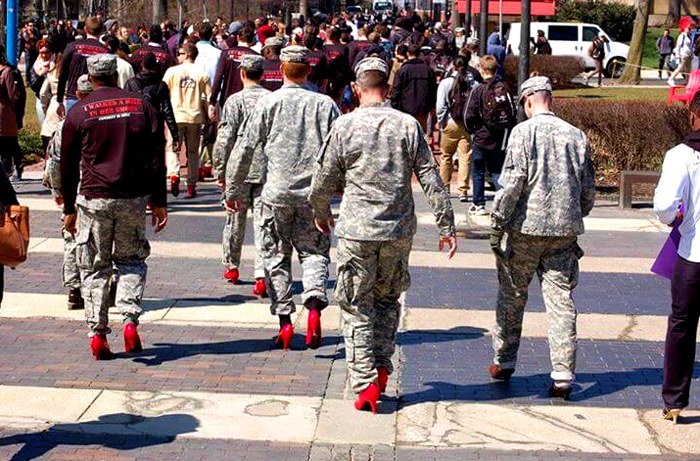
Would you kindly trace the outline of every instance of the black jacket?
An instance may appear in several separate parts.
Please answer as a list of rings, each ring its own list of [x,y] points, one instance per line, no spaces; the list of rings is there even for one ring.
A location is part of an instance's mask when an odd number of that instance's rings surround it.
[[[170,93],[167,84],[160,79],[157,72],[153,71],[145,71],[127,81],[124,90],[139,94],[147,97],[161,118],[165,121],[172,136],[174,142],[179,142],[179,132],[170,99]]]
[[[506,146],[508,131],[490,131],[483,123],[483,111],[485,94],[488,84],[498,79],[489,78],[473,89],[470,93],[466,108],[465,121],[466,127],[468,132],[473,135],[473,144],[482,149],[494,151],[504,151]]]
[[[437,95],[437,82],[435,73],[425,61],[419,58],[413,58],[404,62],[396,75],[392,89],[391,100],[392,107],[403,112],[413,115],[425,115],[435,108]]]

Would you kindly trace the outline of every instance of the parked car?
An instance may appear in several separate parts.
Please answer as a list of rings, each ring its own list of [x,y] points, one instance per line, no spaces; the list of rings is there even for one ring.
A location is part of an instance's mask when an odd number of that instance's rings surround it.
[[[602,33],[608,40],[606,47],[606,54],[602,67],[607,78],[613,75],[618,78],[622,73],[629,51],[629,46],[615,41],[602,30],[598,25],[582,23],[565,23],[531,22],[530,36],[536,39],[538,30],[543,30],[551,46],[553,56],[580,56],[583,60],[586,69],[591,69],[595,67],[593,60],[587,55],[592,39]],[[507,46],[515,55],[519,55],[520,35],[521,27],[520,23],[512,23],[506,36]]]
[[[362,7],[359,5],[351,5],[346,7],[346,12],[353,15],[362,14],[363,12]]]
[[[374,0],[373,5],[373,11],[378,14],[386,12],[391,12],[394,7],[393,2],[389,0]]]

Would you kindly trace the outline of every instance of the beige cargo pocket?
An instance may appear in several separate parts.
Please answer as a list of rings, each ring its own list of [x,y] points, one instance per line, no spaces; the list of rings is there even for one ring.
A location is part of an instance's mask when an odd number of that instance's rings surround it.
[[[79,269],[85,269],[93,267],[97,252],[96,242],[92,238],[93,231],[92,227],[93,223],[91,219],[86,225],[81,225],[75,237],[75,245],[76,263]]]

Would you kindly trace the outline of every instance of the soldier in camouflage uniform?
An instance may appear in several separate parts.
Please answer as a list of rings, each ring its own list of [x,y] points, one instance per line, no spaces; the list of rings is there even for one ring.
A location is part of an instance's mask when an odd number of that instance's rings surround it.
[[[357,79],[352,85],[360,100],[360,107],[336,121],[319,154],[319,165],[313,180],[310,197],[317,225],[328,235],[333,224],[330,206],[333,193],[344,191],[336,234],[339,239],[337,254],[337,281],[335,296],[342,310],[347,362],[351,388],[361,395],[355,405],[358,410],[368,405],[375,411],[378,394],[384,390],[389,375],[393,370],[391,359],[394,352],[400,309],[399,297],[410,285],[408,263],[416,222],[410,178],[415,174],[434,212],[440,232],[440,250],[447,243],[450,247],[450,259],[456,250],[454,217],[449,198],[419,123],[413,117],[393,109],[385,102],[388,74],[386,62],[372,56],[359,62],[355,70]]]
[[[217,179],[221,188],[226,189],[226,178],[230,156],[237,139],[245,132],[245,123],[261,97],[270,93],[259,84],[262,75],[264,58],[253,54],[240,56],[239,70],[244,87],[242,91],[236,93],[229,97],[225,103],[213,152],[214,168]],[[253,159],[252,166],[243,187],[243,207],[238,213],[228,209],[223,234],[223,263],[226,270],[223,276],[234,283],[238,280],[242,246],[244,241],[248,208],[252,206],[254,211],[260,209],[260,197],[264,180],[264,170],[261,158]],[[256,246],[255,273],[256,283],[253,293],[261,296],[265,294],[265,272],[259,248],[260,234],[257,221],[254,216],[254,230]],[[227,192],[224,192],[224,204],[227,197]],[[230,179],[231,188],[233,178]]]
[[[293,248],[297,251],[303,270],[303,303],[309,310],[307,336],[307,344],[311,349],[321,346],[320,312],[328,303],[326,291],[328,272],[330,239],[315,228],[311,206],[308,199],[315,158],[324,138],[330,130],[331,125],[340,114],[333,100],[327,96],[313,92],[305,88],[311,68],[308,62],[309,49],[299,46],[290,46],[282,50],[281,56],[284,84],[282,88],[260,99],[246,126],[246,135],[236,144],[236,161],[231,160],[231,173],[227,186],[232,208],[242,208],[242,201],[246,194],[245,180],[248,176],[255,152],[261,150],[266,168],[266,180],[262,193],[262,202],[258,216],[262,232],[263,261],[270,283],[268,290],[271,300],[271,313],[280,317],[280,334],[275,341],[278,347],[287,347],[293,335],[290,315],[296,310],[292,295],[291,257]]]
[[[84,301],[80,291],[81,286],[79,269],[77,268],[75,237],[62,227],[62,234],[64,241],[64,245],[62,273],[63,286],[69,289],[68,302],[68,309],[84,309]],[[54,200],[58,206],[63,206],[63,198],[61,190],[60,161],[63,121],[58,124],[54,134],[47,147],[47,160],[42,183],[51,190]],[[76,96],[79,101],[88,96],[93,90],[86,74],[78,78]]]
[[[495,199],[492,215],[491,247],[496,255],[499,283],[495,326],[493,330],[494,364],[488,370],[494,379],[508,381],[515,368],[522,329],[523,316],[531,280],[536,273],[540,281],[549,324],[548,336],[552,366],[550,396],[568,399],[575,374],[577,340],[576,329],[576,307],[571,295],[578,282],[579,260],[583,254],[576,237],[584,232],[583,218],[593,209],[595,194],[594,170],[591,162],[589,143],[581,131],[555,116],[551,109],[552,105],[551,83],[547,77],[534,77],[523,83],[519,100],[530,120],[516,126],[511,135],[500,183],[502,187]],[[505,251],[501,247],[504,234],[508,236]]]
[[[114,263],[120,276],[116,294],[116,305],[124,320],[125,352],[138,352],[142,346],[137,330],[147,268],[145,261],[151,250],[145,234],[146,203],[152,203],[152,222],[158,232],[165,227],[167,220],[165,185],[161,179],[165,173],[163,127],[152,105],[143,97],[117,88],[117,64],[115,55],[100,54],[87,58],[87,64],[93,93],[78,103],[68,114],[63,127],[60,166],[61,186],[64,202],[64,225],[67,231],[76,236],[77,264],[80,270],[86,318],[90,331],[92,352],[96,359],[106,359],[112,356],[106,337],[108,333],[109,281]]]

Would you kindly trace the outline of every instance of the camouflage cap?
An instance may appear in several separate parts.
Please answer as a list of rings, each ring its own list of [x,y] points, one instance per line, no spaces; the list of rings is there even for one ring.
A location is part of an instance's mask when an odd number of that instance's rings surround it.
[[[264,46],[263,48],[274,46],[280,47],[284,46],[284,42],[285,43],[283,39],[279,37],[270,37],[265,40]]]
[[[542,91],[552,92],[552,87],[550,79],[544,76],[535,76],[537,77],[532,77],[527,80],[522,84],[518,100],[519,104],[523,99],[523,97],[528,96],[537,92]]]
[[[282,49],[280,59],[283,62],[299,63],[304,64],[308,63],[308,55],[310,51],[309,49],[303,46],[292,45]]]
[[[388,74],[388,67],[385,61],[380,58],[376,57],[368,57],[363,59],[356,65],[355,70],[356,77],[358,78],[364,73],[368,71],[378,71],[386,75]]]
[[[89,93],[93,91],[93,87],[91,83],[87,74],[84,74],[79,77],[77,81],[77,91],[83,93]]]
[[[251,70],[263,70],[263,65],[264,59],[261,55],[248,54],[240,57],[240,63],[239,67],[247,72]]]
[[[117,71],[117,61],[115,55],[107,54],[96,54],[98,55],[93,55],[87,58],[88,75],[95,77],[104,77],[114,75]]]

